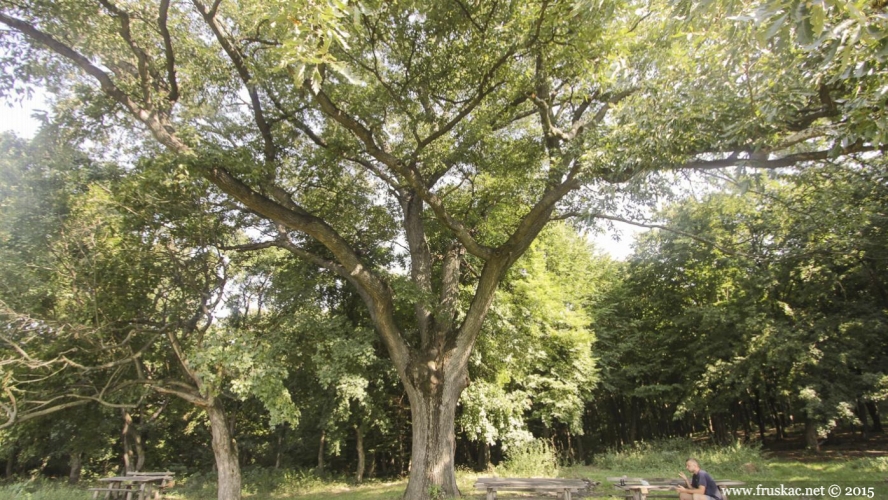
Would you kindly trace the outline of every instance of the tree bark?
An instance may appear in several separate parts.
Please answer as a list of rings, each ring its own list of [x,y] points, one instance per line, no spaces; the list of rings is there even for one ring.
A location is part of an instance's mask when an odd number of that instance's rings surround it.
[[[765,434],[766,436],[766,426],[762,407],[758,391],[756,391],[754,395],[754,407],[757,425],[760,438],[763,445],[766,443]]]
[[[70,455],[70,469],[68,481],[69,484],[76,484],[80,481],[82,468],[82,452],[72,452]]]
[[[134,471],[133,455],[134,453],[130,441],[132,422],[131,416],[125,409],[121,411],[124,424],[121,432],[121,436],[123,448],[123,452],[124,472],[126,473]]]
[[[127,410],[122,410],[124,425],[122,431],[122,438],[124,450],[124,467],[126,472],[139,471],[144,467],[145,457],[145,453],[142,435],[137,423],[133,419],[132,415]]]
[[[872,428],[873,432],[879,433],[883,432],[883,430],[877,405],[872,401],[867,401],[866,406],[868,410],[873,423]]]
[[[275,462],[274,469],[276,470],[280,469],[283,450],[284,435],[286,431],[286,427],[281,427],[280,431],[278,432]]]
[[[639,409],[639,405],[634,397],[630,397],[628,402],[629,420],[628,441],[631,443],[638,441],[638,424],[639,418],[638,413]]]
[[[320,435],[318,453],[318,463],[316,471],[319,476],[323,476],[325,473],[325,464],[324,460],[325,450],[325,445],[326,435],[325,430],[322,429]]]
[[[867,440],[869,428],[868,423],[867,412],[864,401],[858,398],[856,408],[856,413],[861,423],[861,437]]]
[[[817,421],[812,417],[806,414],[805,423],[805,430],[806,448],[816,453],[820,453],[820,445],[817,430]]]
[[[14,472],[14,466],[17,453],[17,450],[14,445],[10,450],[6,461],[5,474],[5,479],[12,479]]]
[[[356,435],[357,460],[356,477],[356,482],[360,483],[363,481],[365,466],[364,433],[363,424],[360,424],[355,427]]]
[[[209,418],[212,435],[212,447],[214,454],[218,477],[218,491],[217,496],[218,500],[241,500],[241,473],[239,465],[237,445],[231,434],[226,413],[218,404],[212,404],[206,407],[206,412]]]
[[[490,446],[486,439],[482,439],[480,443],[477,462],[477,470],[480,472],[487,471],[490,466]]]
[[[454,458],[455,454],[455,420],[457,403],[462,392],[467,385],[467,368],[463,366],[452,373],[443,373],[444,370],[428,370],[423,384],[417,387],[405,383],[410,401],[412,421],[412,443],[411,464],[407,489],[404,496],[405,500],[418,500],[432,498],[439,495],[451,497],[461,496],[456,483]]]
[[[370,459],[369,468],[367,471],[367,477],[371,479],[375,477],[376,473],[377,459],[375,451],[371,451],[370,455]]]

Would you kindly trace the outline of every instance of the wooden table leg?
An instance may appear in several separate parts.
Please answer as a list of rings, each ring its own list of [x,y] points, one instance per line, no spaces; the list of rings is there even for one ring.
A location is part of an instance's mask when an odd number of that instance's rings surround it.
[[[496,500],[496,490],[493,488],[487,488],[486,499],[487,500]]]

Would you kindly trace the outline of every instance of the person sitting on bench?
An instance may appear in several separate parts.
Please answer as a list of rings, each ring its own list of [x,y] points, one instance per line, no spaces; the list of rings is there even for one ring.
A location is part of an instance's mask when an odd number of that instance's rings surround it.
[[[679,472],[679,476],[685,481],[687,487],[675,486],[681,500],[723,500],[720,491],[714,479],[705,471],[701,469],[697,460],[693,458],[689,458],[686,462],[686,467],[688,471],[692,473],[692,479],[689,480],[683,472]]]

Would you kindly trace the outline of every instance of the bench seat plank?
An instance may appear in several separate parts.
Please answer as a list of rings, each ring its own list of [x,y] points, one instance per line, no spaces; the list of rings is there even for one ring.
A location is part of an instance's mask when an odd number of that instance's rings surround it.
[[[576,493],[582,490],[590,487],[592,483],[579,479],[526,478],[479,478],[473,486],[477,489],[486,490],[486,500],[495,500],[498,491],[538,491],[561,492],[563,500],[571,500],[572,493]]]

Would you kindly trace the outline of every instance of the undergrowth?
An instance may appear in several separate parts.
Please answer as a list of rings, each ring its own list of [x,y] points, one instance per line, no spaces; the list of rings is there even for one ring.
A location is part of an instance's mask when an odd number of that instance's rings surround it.
[[[619,471],[629,471],[641,475],[655,475],[669,477],[677,476],[678,472],[685,471],[685,461],[689,458],[696,458],[703,469],[718,477],[766,473],[769,460],[762,456],[760,447],[738,443],[725,446],[701,445],[687,439],[671,439],[659,441],[638,443],[622,450],[612,450],[594,456],[593,465],[597,468]]]

